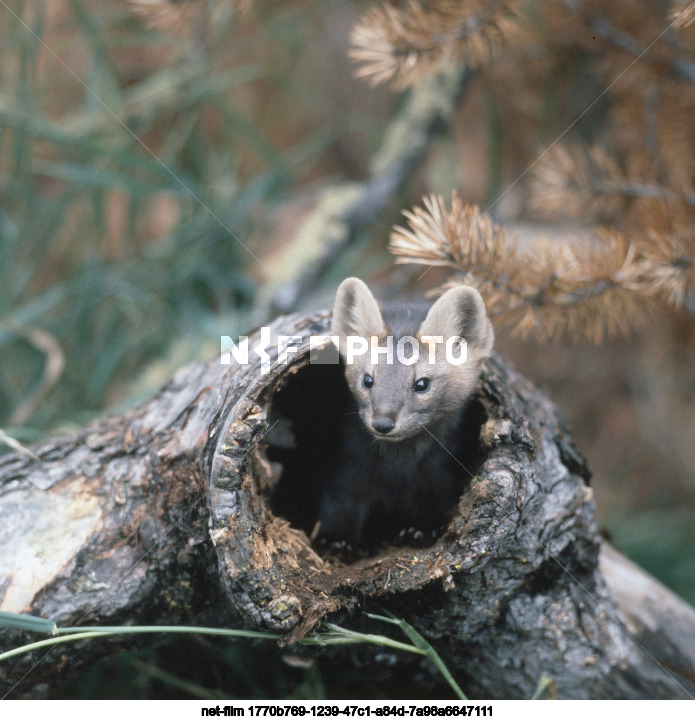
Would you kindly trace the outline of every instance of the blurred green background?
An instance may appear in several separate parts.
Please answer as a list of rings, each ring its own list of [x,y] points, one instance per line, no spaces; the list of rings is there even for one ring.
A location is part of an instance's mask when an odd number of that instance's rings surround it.
[[[216,353],[220,335],[234,336],[250,330],[263,289],[273,280],[273,258],[301,224],[314,197],[331,181],[360,180],[403,96],[354,79],[347,55],[349,32],[368,2],[255,2],[245,11],[235,2],[130,3],[125,0],[3,0],[0,11],[0,429],[25,444],[146,401],[181,365]],[[669,313],[642,334],[600,347],[543,347],[499,335],[500,351],[546,389],[564,412],[594,472],[599,521],[618,547],[688,600],[695,604],[694,337],[692,317]],[[304,305],[325,308],[339,279],[353,273],[370,279],[377,288],[401,286],[409,277],[394,268],[385,246],[390,225],[425,192],[460,188],[465,199],[485,204],[525,168],[539,142],[550,142],[567,125],[565,94],[586,76],[583,62],[568,62],[565,74],[545,78],[533,129],[519,128],[499,83],[499,70],[482,74],[449,127],[383,219],[366,231]],[[194,683],[222,690],[225,696],[318,698],[354,694],[360,680],[317,667],[297,668],[284,663],[280,651],[265,645],[189,646],[184,652],[178,642],[109,660],[63,694],[71,697],[205,695],[176,678],[176,660],[195,654],[211,659]],[[524,189],[521,183],[497,210],[503,221],[524,222]],[[594,134],[604,121],[600,105],[576,132]],[[578,109],[595,88],[584,83]],[[371,688],[365,694],[376,697],[397,691]]]

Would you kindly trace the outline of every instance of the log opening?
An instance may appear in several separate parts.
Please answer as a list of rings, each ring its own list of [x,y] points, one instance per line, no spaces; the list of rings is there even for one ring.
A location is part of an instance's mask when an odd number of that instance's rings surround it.
[[[341,421],[349,414],[358,413],[344,376],[344,364],[303,364],[273,392],[269,401],[269,429],[263,440],[267,443],[266,457],[273,464],[279,464],[277,481],[268,496],[271,511],[311,537],[316,525],[319,500],[325,483],[331,475],[336,473],[336,457],[344,430]],[[384,541],[364,544],[362,548],[348,548],[346,553],[340,555],[341,544],[313,543],[320,555],[330,554],[331,561],[340,563],[340,559],[376,554],[390,546],[430,546],[445,530],[445,526],[434,529],[406,528],[402,525],[383,528]],[[466,440],[458,460],[460,464],[460,496],[466,492],[484,459],[484,451],[480,442],[481,428],[486,420],[485,409],[477,397],[472,399],[460,428],[460,437]],[[450,510],[453,517],[456,507],[455,503]]]
[[[461,469],[462,495],[451,522],[439,536],[417,545],[407,540],[400,545],[386,543],[342,558],[331,552],[319,554],[309,539],[316,517],[322,474],[338,441],[336,417],[348,411],[351,398],[340,364],[310,364],[310,334],[327,334],[331,323],[327,316],[301,319],[296,327],[288,317],[283,322],[303,337],[300,347],[287,364],[277,362],[277,346],[271,337],[271,370],[261,375],[257,368],[237,371],[246,377],[236,379],[244,388],[243,394],[232,409],[217,440],[211,471],[211,534],[232,601],[239,610],[255,623],[284,633],[287,642],[295,641],[317,625],[329,612],[353,606],[356,598],[415,590],[435,581],[450,586],[450,565],[456,562],[450,551],[458,546],[462,508],[470,509],[481,505],[475,495],[488,492],[490,485],[471,483],[470,474]],[[462,431],[474,439],[465,466],[474,473],[485,466],[489,447],[482,441],[486,427],[489,439],[488,398],[478,396]]]

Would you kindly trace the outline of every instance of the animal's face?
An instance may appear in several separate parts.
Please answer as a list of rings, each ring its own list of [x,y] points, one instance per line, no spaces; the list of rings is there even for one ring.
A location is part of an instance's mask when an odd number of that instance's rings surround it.
[[[378,305],[366,285],[355,277],[342,282],[337,294],[333,318],[333,334],[338,336],[341,355],[346,363],[346,377],[365,426],[379,440],[386,442],[399,442],[422,433],[448,415],[459,410],[474,391],[478,379],[480,361],[489,355],[492,343],[492,329],[486,316],[482,300],[475,289],[461,286],[448,292],[433,305],[422,322],[403,333],[404,319],[395,314],[394,330],[386,324]],[[453,339],[465,338],[466,361],[461,363],[462,345]],[[417,347],[417,360],[412,362]]]
[[[355,359],[354,363],[346,366],[346,379],[357,402],[360,415],[365,425],[376,438],[388,442],[398,442],[423,432],[423,428],[432,427],[445,416],[458,410],[472,394],[478,379],[478,366],[469,363],[464,367],[446,366],[446,361],[430,363],[425,349],[420,345],[420,358],[415,364],[407,365],[399,361],[395,353],[391,363],[383,354],[376,357],[373,363],[369,351]],[[379,347],[386,348],[383,339]]]

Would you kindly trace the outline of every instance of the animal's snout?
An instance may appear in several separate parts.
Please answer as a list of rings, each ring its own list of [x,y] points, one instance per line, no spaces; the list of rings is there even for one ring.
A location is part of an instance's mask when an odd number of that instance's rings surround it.
[[[395,426],[395,422],[391,419],[386,417],[378,417],[373,420],[372,426],[376,432],[383,434],[388,434],[393,430]]]

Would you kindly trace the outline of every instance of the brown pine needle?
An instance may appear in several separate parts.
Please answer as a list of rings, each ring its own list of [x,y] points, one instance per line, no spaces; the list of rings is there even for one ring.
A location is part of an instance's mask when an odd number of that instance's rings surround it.
[[[487,61],[497,46],[503,43],[516,24],[516,3],[511,0],[474,0],[464,3],[447,0],[431,0],[427,2],[409,0],[403,7],[387,4],[368,10],[352,31],[350,57],[362,65],[356,70],[357,77],[366,78],[374,85],[390,82],[397,90],[415,84],[434,72],[444,62],[466,62],[471,68]]]
[[[637,182],[631,186],[614,159],[599,147],[587,149],[577,147],[571,148],[558,144],[542,156],[531,172],[530,195],[530,208],[545,217],[599,218],[604,219],[617,217],[625,205],[626,196],[632,187],[636,193]],[[653,188],[652,192],[659,195],[661,189]]]
[[[642,249],[645,266],[644,273],[647,280],[668,302],[677,307],[683,306],[687,294],[695,289],[695,233],[692,227],[680,229],[672,233],[663,233],[652,229],[648,230],[649,243],[645,243]]]
[[[520,252],[515,238],[509,240],[504,228],[496,224],[475,206],[464,204],[454,192],[449,210],[440,196],[431,196],[424,199],[423,206],[405,213],[409,227],[395,227],[391,235],[390,250],[398,256],[397,261],[449,266],[460,272],[442,290],[460,283],[471,284],[478,288],[485,299],[490,315],[512,325],[515,332],[523,337],[533,336],[539,339],[558,339],[567,336],[574,341],[602,342],[605,338],[628,333],[642,324],[647,317],[651,299],[662,291],[651,275],[649,263],[638,247],[616,232],[604,232],[597,242],[572,245],[551,243],[539,244],[530,252]]]

